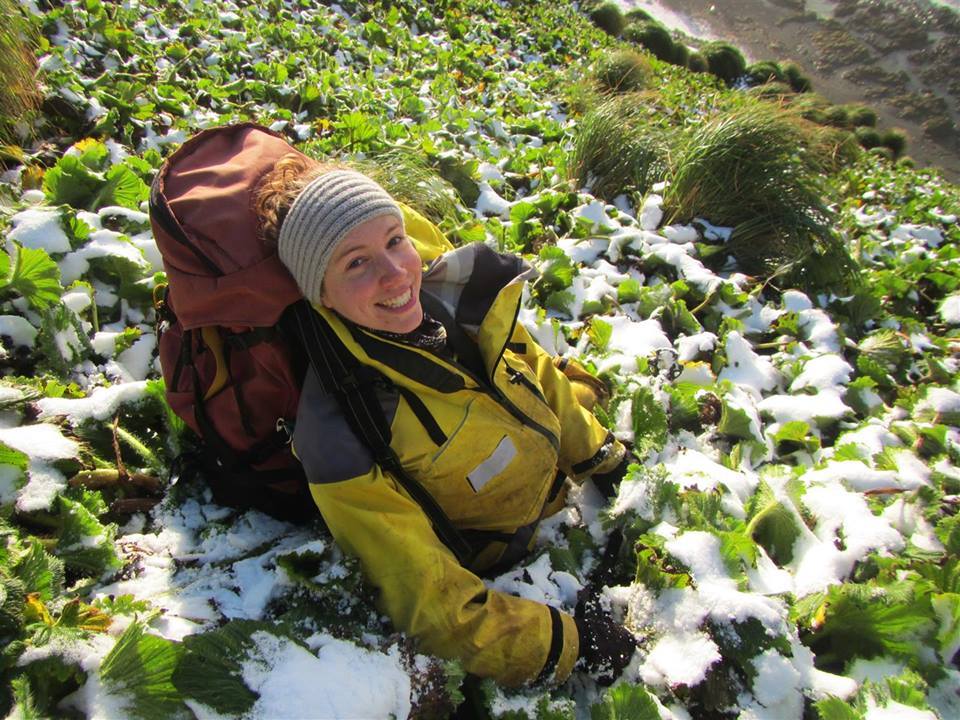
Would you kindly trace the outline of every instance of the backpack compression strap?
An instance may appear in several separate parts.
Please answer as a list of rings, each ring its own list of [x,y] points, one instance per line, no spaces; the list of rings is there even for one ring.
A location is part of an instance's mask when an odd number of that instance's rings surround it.
[[[462,564],[468,563],[473,554],[472,548],[428,491],[404,470],[395,452],[390,446],[391,433],[381,406],[376,396],[374,382],[382,376],[379,372],[359,362],[344,346],[333,330],[313,309],[305,299],[290,306],[286,312],[293,318],[289,323],[302,343],[324,391],[335,395],[348,422],[353,430],[371,451],[377,464],[384,470],[390,472],[425,512],[439,538],[456,556]]]

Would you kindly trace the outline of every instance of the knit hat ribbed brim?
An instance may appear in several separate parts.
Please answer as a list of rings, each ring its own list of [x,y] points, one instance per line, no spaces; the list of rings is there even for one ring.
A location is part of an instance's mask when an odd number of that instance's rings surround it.
[[[296,198],[281,226],[278,241],[278,252],[281,260],[293,276],[305,298],[317,304],[320,300],[323,278],[336,247],[352,229],[371,219],[385,215],[394,215],[403,223],[403,217],[399,206],[381,186],[361,173],[350,170],[335,170],[324,174],[309,183]]]

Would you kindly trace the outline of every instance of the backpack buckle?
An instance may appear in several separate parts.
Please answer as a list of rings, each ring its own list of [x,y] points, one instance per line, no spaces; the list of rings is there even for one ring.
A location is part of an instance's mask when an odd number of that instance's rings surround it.
[[[284,445],[289,445],[292,443],[294,432],[294,428],[289,421],[282,417],[277,419],[276,424],[276,432],[286,437]]]

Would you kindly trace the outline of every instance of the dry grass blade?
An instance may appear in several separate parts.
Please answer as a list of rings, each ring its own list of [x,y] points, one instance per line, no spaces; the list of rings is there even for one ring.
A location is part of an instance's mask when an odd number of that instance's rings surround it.
[[[40,98],[35,77],[37,62],[32,48],[38,34],[20,4],[15,0],[0,0],[0,14],[5,20],[0,26],[0,77],[4,78],[0,84],[0,142],[12,142],[15,125],[30,115],[39,105]]]

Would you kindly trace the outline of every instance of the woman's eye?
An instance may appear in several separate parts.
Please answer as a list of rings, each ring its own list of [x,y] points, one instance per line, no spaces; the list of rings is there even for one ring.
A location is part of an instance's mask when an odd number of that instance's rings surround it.
[[[361,266],[364,262],[364,258],[357,257],[352,259],[348,264],[347,267],[348,270],[357,268]]]
[[[390,238],[387,245],[390,248],[394,247],[402,243],[406,236],[401,235],[397,235]]]

